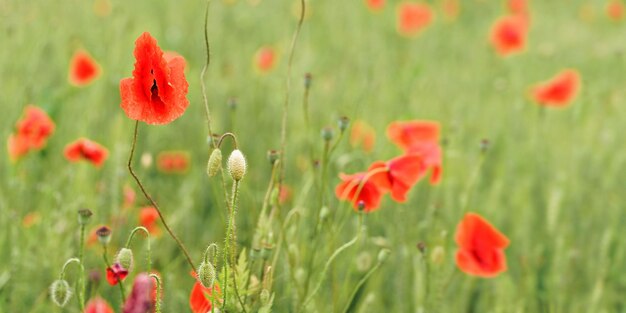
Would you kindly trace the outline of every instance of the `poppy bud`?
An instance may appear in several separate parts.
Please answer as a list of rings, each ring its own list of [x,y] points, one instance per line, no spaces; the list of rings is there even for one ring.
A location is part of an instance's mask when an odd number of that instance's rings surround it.
[[[80,209],[78,212],[78,220],[79,224],[83,226],[87,224],[89,222],[90,218],[93,214],[91,210],[84,208],[85,209]]]
[[[237,99],[238,98],[232,97],[228,99],[228,104],[227,104],[229,109],[234,110],[232,111],[236,110],[238,102]]]
[[[262,304],[262,305],[266,305],[269,303],[270,299],[270,294],[269,290],[265,289],[262,289],[259,296],[260,300]]]
[[[321,132],[322,136],[322,138],[326,141],[331,141],[334,136],[334,130],[330,127],[324,127]]]
[[[204,287],[210,289],[213,287],[215,280],[216,276],[216,272],[214,266],[210,263],[212,262],[202,262],[198,268],[198,272],[197,270],[199,280]]]
[[[371,267],[372,259],[371,254],[366,251],[364,251],[357,255],[357,256],[355,260],[357,270],[361,272],[365,272],[367,270]]]
[[[240,181],[244,176],[246,172],[246,167],[247,167],[245,158],[239,149],[235,149],[231,154],[228,160],[228,167],[231,177],[236,181]]]
[[[378,262],[383,263],[386,261],[390,253],[390,250],[388,249],[383,249],[379,252],[378,257]]]
[[[320,220],[323,221],[330,215],[330,210],[327,206],[323,206],[321,210],[320,211]]]
[[[207,169],[207,173],[209,177],[212,177],[216,175],[220,168],[222,164],[222,154],[221,150],[218,148],[213,150],[208,161]]]
[[[348,128],[350,121],[348,117],[344,116],[343,116],[339,118],[338,122],[338,126],[341,132],[343,132]]]
[[[311,87],[312,79],[312,74],[310,73],[306,73],[304,77],[304,86],[307,90],[308,89]]]
[[[124,248],[120,249],[116,257],[116,263],[118,263],[125,269],[130,272],[132,268],[133,264],[133,253],[131,249],[127,248]]]
[[[271,165],[274,165],[275,163],[279,158],[279,156],[278,151],[274,150],[269,150],[267,154],[268,159]]]
[[[52,301],[60,307],[64,307],[68,302],[72,295],[72,292],[69,285],[67,281],[62,279],[54,281],[50,287],[50,292]]]
[[[103,245],[107,245],[110,242],[111,238],[111,229],[106,226],[102,226],[96,230],[96,234],[98,237],[99,242]]]
[[[361,212],[365,210],[365,202],[363,200],[359,200],[357,203],[357,209],[360,213]]]

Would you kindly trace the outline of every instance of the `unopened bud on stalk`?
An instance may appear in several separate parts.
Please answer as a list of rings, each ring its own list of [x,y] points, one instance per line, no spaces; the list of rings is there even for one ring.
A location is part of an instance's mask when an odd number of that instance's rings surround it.
[[[68,302],[71,297],[72,293],[69,285],[67,281],[62,279],[54,281],[50,287],[51,298],[54,303],[60,307],[64,307]]]
[[[365,209],[365,202],[363,200],[359,200],[357,203],[357,209],[359,212],[363,212]]]
[[[133,262],[133,253],[131,249],[127,248],[121,248],[118,253],[116,257],[116,263],[118,263],[125,269],[130,272],[132,270]]]
[[[380,263],[384,263],[388,258],[390,253],[390,250],[388,249],[383,249],[379,252],[378,256],[378,260]]]
[[[311,87],[312,81],[312,74],[310,73],[306,73],[304,77],[304,86],[307,90],[308,89]]]
[[[218,172],[222,164],[222,154],[221,149],[217,148],[212,151],[212,152],[209,158],[207,166],[207,173],[209,177],[211,177],[215,176]]]
[[[215,281],[216,275],[216,271],[214,267],[211,263],[212,262],[205,262],[203,261],[198,268],[197,275],[198,273],[198,278],[202,285],[210,290],[213,286]]]
[[[344,132],[348,127],[350,123],[349,117],[343,116],[339,118],[338,122],[338,126],[341,132]]]
[[[111,232],[110,228],[106,226],[102,226],[96,230],[96,234],[98,237],[99,242],[103,245],[107,245],[110,242],[111,238]]]
[[[331,141],[334,136],[334,130],[330,127],[324,127],[321,132],[322,136],[322,138],[326,141]]]
[[[268,159],[271,165],[274,165],[279,158],[279,154],[278,151],[274,150],[269,150],[267,154]]]
[[[83,226],[87,224],[89,222],[90,218],[93,214],[91,210],[84,208],[85,209],[80,209],[78,212],[78,220],[79,224]]]
[[[235,148],[231,154],[228,160],[228,168],[231,176],[235,181],[239,181],[243,178],[246,173],[246,167],[247,167],[245,158],[241,151]]]

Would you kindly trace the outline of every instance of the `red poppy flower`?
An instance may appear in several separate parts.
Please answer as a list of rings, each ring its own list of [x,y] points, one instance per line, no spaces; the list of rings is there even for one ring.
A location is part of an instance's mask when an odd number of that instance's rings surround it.
[[[136,60],[132,78],[124,78],[120,82],[121,106],[129,118],[151,124],[166,124],[172,122],[183,114],[189,103],[186,97],[188,89],[188,83],[184,75],[185,61],[181,56],[174,56],[168,61],[156,41],[149,33],[145,32],[136,40],[134,53]]]
[[[615,21],[618,21],[623,19],[624,15],[624,5],[622,1],[620,0],[610,0],[607,5],[606,9],[606,13],[608,17]]]
[[[32,212],[25,215],[22,220],[22,226],[25,228],[29,228],[38,223],[41,219],[41,214],[38,212]]]
[[[374,12],[376,12],[380,11],[384,8],[385,2],[385,0],[365,0],[365,5],[366,3],[367,8]]]
[[[364,151],[368,153],[372,151],[374,147],[376,135],[375,130],[368,124],[363,121],[359,120],[354,122],[353,126],[351,127],[350,140],[349,140],[352,147],[356,147],[360,146]]]
[[[74,142],[67,145],[64,153],[67,160],[71,162],[77,162],[82,160],[86,160],[90,162],[97,167],[101,167],[108,157],[108,150],[99,144],[90,140],[82,138]]]
[[[538,84],[533,88],[532,93],[535,101],[540,105],[554,107],[564,107],[570,104],[575,98],[580,88],[580,76],[577,71],[569,69],[561,72],[548,81]]]
[[[123,188],[123,202],[122,207],[124,208],[128,208],[132,207],[135,202],[136,196],[136,194],[133,188],[127,185],[126,184]]]
[[[456,255],[456,262],[458,267],[464,272],[471,275],[483,277],[493,277],[507,270],[506,257],[503,250],[510,244],[508,238],[501,233],[487,221],[479,215],[474,213],[467,213],[457,227],[455,240],[459,248]]]
[[[206,313],[211,311],[212,307],[212,301],[214,291],[219,300],[221,296],[221,291],[219,286],[216,282],[213,287],[209,289],[205,287],[196,279],[195,283],[190,294],[189,302],[191,309],[193,313]],[[196,277],[196,273],[192,273],[193,276]]]
[[[434,185],[439,183],[441,180],[443,170],[442,165],[442,155],[440,146],[435,142],[417,142],[409,148],[406,152],[409,155],[415,155],[420,157],[426,170],[430,169],[431,171],[430,184]]]
[[[258,71],[262,73],[266,73],[273,69],[276,63],[276,54],[275,50],[271,47],[261,47],[256,53],[254,57],[254,61],[255,67]]]
[[[23,116],[16,124],[16,128],[15,133],[10,135],[8,139],[7,146],[11,160],[16,160],[22,157],[32,150],[42,149],[46,144],[47,140],[54,131],[55,125],[45,111],[33,105],[28,105],[24,110]]]
[[[145,207],[140,210],[139,219],[140,225],[146,228],[152,236],[158,237],[161,233],[161,229],[159,227],[157,223],[160,217],[157,210],[153,207]]]
[[[406,202],[406,195],[411,187],[422,177],[426,169],[423,161],[421,157],[417,155],[406,155],[398,157],[386,162],[378,161],[373,163],[368,170],[369,173],[373,173],[376,171],[383,171],[381,175],[377,174],[372,175],[373,182],[381,189],[391,191],[391,198],[398,202]]]
[[[68,79],[71,84],[77,86],[84,86],[89,84],[99,76],[101,71],[98,64],[89,53],[83,50],[78,50],[73,56],[70,62],[69,73]]]
[[[495,22],[491,29],[490,41],[497,53],[503,56],[507,56],[524,50],[526,45],[527,29],[527,20],[520,15],[511,15],[502,17]]]
[[[190,162],[190,157],[188,153],[180,151],[165,151],[160,153],[157,157],[157,169],[163,173],[172,174],[183,174],[188,170]]]
[[[516,15],[527,15],[529,11],[528,9],[528,5],[527,0],[508,0],[507,3],[507,9],[511,14]]]
[[[280,204],[285,204],[287,201],[291,200],[293,192],[291,187],[288,186],[284,184],[282,184],[280,188],[280,191],[278,195],[278,200]]]
[[[99,297],[95,297],[88,301],[86,305],[84,313],[115,313],[115,312],[107,301]]]
[[[424,142],[436,142],[439,140],[440,126],[438,122],[428,121],[412,120],[414,121],[398,121],[390,123],[387,129],[387,135],[390,140],[402,149],[406,151],[417,143]]]
[[[119,263],[116,263],[106,269],[106,278],[109,284],[113,286],[113,285],[117,285],[118,281],[122,281],[126,278],[128,274],[128,270],[122,267]]]
[[[343,200],[351,201],[355,210],[358,209],[360,203],[364,204],[364,212],[371,212],[379,207],[382,196],[384,192],[376,183],[379,179],[373,176],[377,175],[368,175],[368,173],[359,173],[351,175],[347,175],[342,173],[339,176],[342,181],[335,189],[335,193],[338,199]],[[379,173],[378,175],[384,175],[384,173]]]
[[[29,144],[26,138],[22,136],[18,136],[11,134],[8,139],[7,144],[7,148],[10,160],[15,161],[23,157],[30,151]]]
[[[431,9],[427,4],[423,3],[404,2],[399,5],[397,11],[397,28],[399,33],[406,36],[416,36],[424,29],[431,24],[434,18],[434,15]]]

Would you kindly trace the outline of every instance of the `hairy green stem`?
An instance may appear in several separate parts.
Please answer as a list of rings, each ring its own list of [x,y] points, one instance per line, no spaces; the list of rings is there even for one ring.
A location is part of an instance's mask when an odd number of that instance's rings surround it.
[[[155,313],[161,313],[161,303],[162,287],[162,283],[160,277],[156,274],[152,273],[148,275],[151,277],[155,280],[157,285],[156,292],[155,311]]]
[[[146,235],[147,241],[147,258],[148,264],[147,271],[150,272],[151,270],[151,249],[150,236],[149,232],[145,227],[139,226],[132,230],[128,238],[125,246],[126,248],[130,248],[133,239],[135,234],[139,231],[143,231]]]
[[[85,303],[84,298],[85,287],[84,282],[84,272],[85,270],[81,259],[77,258],[69,258],[64,264],[61,271],[60,278],[62,280],[64,280],[67,268],[70,264],[75,263],[79,265],[80,273],[78,280],[78,289],[79,289],[77,294],[80,308],[81,312],[83,312]]]

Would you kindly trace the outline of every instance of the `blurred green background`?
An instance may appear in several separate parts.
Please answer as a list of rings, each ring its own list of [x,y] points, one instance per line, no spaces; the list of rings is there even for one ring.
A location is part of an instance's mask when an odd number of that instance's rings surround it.
[[[495,54],[487,39],[491,23],[505,12],[504,1],[462,0],[460,14],[454,21],[443,17],[440,1],[427,1],[435,9],[435,22],[416,39],[400,37],[395,28],[396,1],[389,1],[381,13],[371,13],[361,1],[310,1],[293,63],[287,154],[287,184],[295,191],[287,207],[296,206],[316,212],[317,195],[301,192],[314,175],[306,163],[307,138],[314,138],[316,155],[321,155],[320,128],[335,125],[339,116],[363,120],[375,127],[378,141],[369,155],[343,141],[333,156],[330,168],[329,196],[337,182],[336,173],[363,171],[372,161],[388,159],[400,153],[385,137],[386,125],[395,120],[424,119],[440,121],[443,133],[444,177],[437,187],[421,181],[412,191],[408,202],[400,205],[385,198],[381,210],[366,216],[367,237],[338,258],[316,301],[317,312],[337,312],[363,274],[356,263],[375,259],[381,244],[392,249],[389,261],[363,286],[354,312],[626,312],[626,196],[623,179],[626,175],[625,119],[626,24],[606,18],[604,1],[530,1],[531,24],[527,52],[503,60]],[[204,173],[209,152],[199,79],[205,56],[203,37],[204,1],[0,0],[0,138],[8,138],[27,103],[45,108],[58,127],[45,148],[14,165],[3,151],[0,163],[0,312],[79,312],[75,300],[62,310],[52,305],[47,292],[65,260],[77,254],[78,232],[75,210],[86,206],[95,212],[92,225],[113,224],[113,246],[121,246],[137,221],[138,208],[146,204],[138,190],[134,208],[121,209],[123,186],[135,187],[126,169],[133,124],[119,107],[119,79],[132,75],[134,39],[148,30],[165,50],[175,51],[186,57],[190,106],[181,118],[166,126],[140,125],[138,155],[169,150],[189,150],[193,164],[185,175],[167,175],[137,165],[138,173],[162,207],[171,224],[197,260],[209,242],[223,242],[225,218],[220,184]],[[270,174],[266,151],[279,148],[281,116],[290,40],[297,22],[298,0],[241,0],[230,3],[212,1],[208,26],[213,60],[206,79],[215,132],[235,132],[250,166],[242,187],[237,233],[240,247],[249,247]],[[484,280],[466,276],[455,267],[453,234],[467,200],[467,208],[484,216],[512,240],[506,252],[509,270],[497,278]],[[165,235],[153,240],[153,262],[165,281],[164,312],[186,312],[193,280],[174,242]],[[565,68],[579,69],[583,88],[572,106],[563,110],[541,110],[527,97],[528,87]],[[303,261],[315,255],[317,272],[334,249],[354,236],[353,211],[329,197],[334,220],[324,232],[322,248],[313,249],[304,236],[294,236],[293,248]],[[62,157],[65,144],[84,136],[106,145],[111,155],[101,170],[85,163],[71,164]],[[89,87],[77,88],[67,84],[68,62],[77,48],[86,48],[102,67],[104,74]],[[292,269],[282,256],[274,274],[275,312],[293,312]],[[278,52],[277,67],[266,75],[255,72],[252,57],[261,46],[273,46]],[[302,78],[307,71],[314,75],[309,104],[312,128],[302,127]],[[86,251],[87,268],[104,272],[98,245]],[[102,281],[97,292],[118,307],[118,290]],[[37,223],[25,228],[20,221],[33,211],[41,216]],[[432,259],[428,253],[439,246],[445,251],[443,263]],[[296,222],[296,229],[311,227],[312,215]],[[111,5],[109,14],[95,14],[94,5]],[[424,260],[415,246],[420,241],[428,246]],[[489,139],[490,147],[484,155],[480,149],[481,139]],[[237,97],[238,107],[232,111],[227,104],[230,97]],[[134,244],[140,261],[142,240]]]

